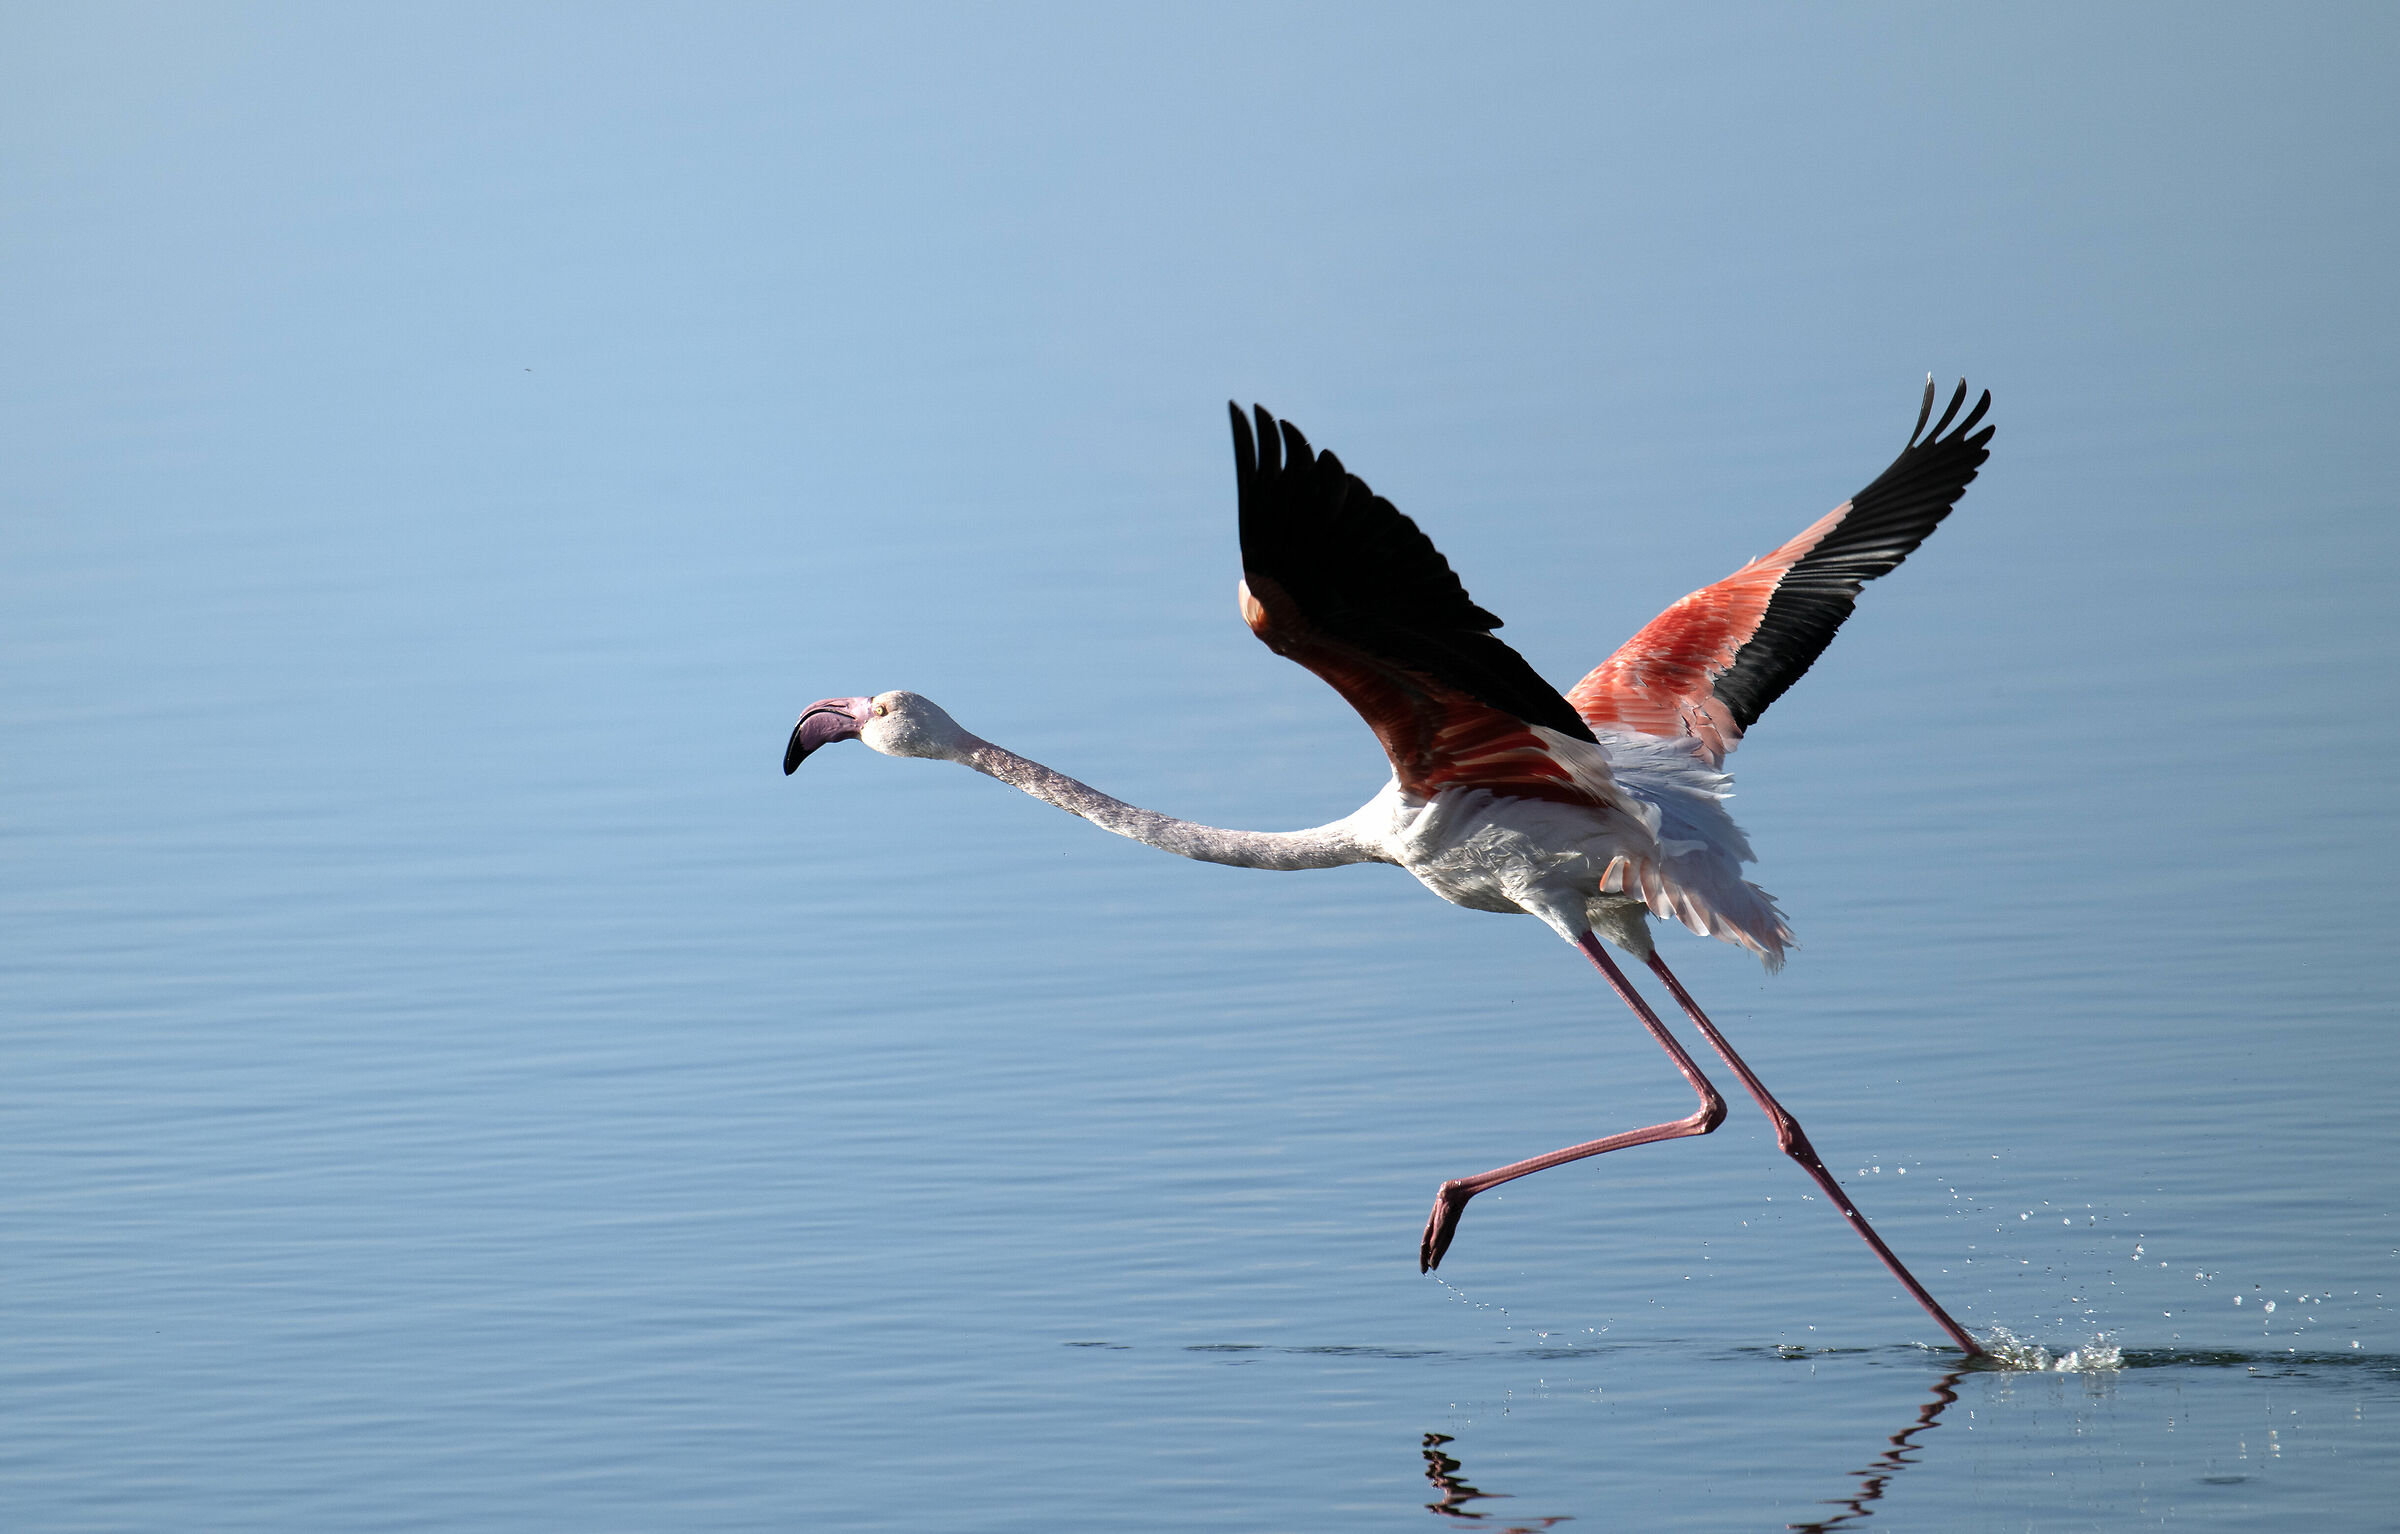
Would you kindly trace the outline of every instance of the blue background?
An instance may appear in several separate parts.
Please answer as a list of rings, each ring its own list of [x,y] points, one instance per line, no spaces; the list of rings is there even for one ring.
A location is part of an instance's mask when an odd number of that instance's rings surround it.
[[[2384,8],[1457,8],[85,7],[0,12],[0,1468],[20,1529],[1389,1528],[1450,1511],[1713,1530],[1885,1513],[1898,1527],[2379,1526],[2400,1367],[2392,1023],[2395,296],[2394,26]],[[1440,1179],[1685,1110],[1685,1090],[1583,964],[1538,926],[1449,909],[1388,867],[1277,877],[1168,860],[954,768],[839,750],[777,775],[792,716],[814,697],[911,687],[980,732],[1133,801],[1217,824],[1295,827],[1346,813],[1384,776],[1375,742],[1332,693],[1240,630],[1225,398],[1292,416],[1422,522],[1535,666],[1564,686],[1668,601],[1785,538],[1871,478],[1901,445],[1927,370],[1994,390],[1995,456],[1961,507],[1735,756],[1740,813],[1803,944],[1784,975],[1687,937],[1668,952],[1899,1249],[1963,1319],[2065,1350],[2104,1336],[2128,1368],[1944,1377],[1936,1336],[1738,1103],[1725,1132],[1548,1174],[1477,1201],[1438,1280],[1414,1272],[1416,1229]]]

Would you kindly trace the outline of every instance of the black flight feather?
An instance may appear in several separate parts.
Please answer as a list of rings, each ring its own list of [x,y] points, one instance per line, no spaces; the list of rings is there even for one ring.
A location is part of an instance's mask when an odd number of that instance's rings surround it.
[[[1975,430],[1992,403],[1987,390],[1953,432],[1951,425],[1966,397],[1966,384],[1961,381],[1938,422],[1925,433],[1936,391],[1928,378],[1917,425],[1906,448],[1881,476],[1851,499],[1849,513],[1781,578],[1755,631],[1726,670],[1713,680],[1713,691],[1745,730],[1811,666],[1849,615],[1863,583],[1895,569],[1949,513],[1986,458],[1994,427]]]
[[[1322,634],[1421,674],[1492,708],[1580,740],[1594,740],[1589,727],[1566,700],[1511,647],[1491,634],[1502,620],[1472,601],[1450,565],[1415,523],[1346,469],[1332,452],[1314,452],[1299,429],[1256,406],[1256,437],[1238,405],[1230,405],[1237,465],[1240,537],[1245,574],[1273,580]]]

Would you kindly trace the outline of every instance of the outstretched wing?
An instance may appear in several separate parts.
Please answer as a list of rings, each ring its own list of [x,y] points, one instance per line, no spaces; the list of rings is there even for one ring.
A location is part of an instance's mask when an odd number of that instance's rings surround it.
[[[1238,406],[1231,406],[1244,574],[1239,603],[1246,623],[1271,649],[1316,672],[1356,708],[1381,740],[1402,788],[1426,798],[1448,786],[1473,785],[1521,796],[1606,805],[1617,802],[1602,754],[1568,744],[1595,740],[1576,710],[1493,631],[1502,621],[1472,601],[1448,563],[1418,527],[1328,453],[1315,453],[1299,429],[1256,409],[1257,434]]]
[[[1755,720],[1809,669],[1850,614],[1862,584],[1895,568],[1947,516],[1988,455],[1992,426],[1975,431],[1991,404],[1988,390],[1952,431],[1967,391],[1963,380],[1930,434],[1924,431],[1937,393],[1929,378],[1915,430],[1902,454],[1875,481],[1786,544],[1669,606],[1566,696],[1588,723],[1657,736],[1690,736],[1717,766]]]

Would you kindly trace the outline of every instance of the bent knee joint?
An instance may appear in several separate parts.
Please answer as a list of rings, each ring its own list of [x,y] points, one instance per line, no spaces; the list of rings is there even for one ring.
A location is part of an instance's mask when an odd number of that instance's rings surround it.
[[[1727,1116],[1726,1104],[1721,1096],[1712,1090],[1704,1095],[1701,1108],[1688,1122],[1693,1124],[1697,1134],[1708,1134],[1719,1128]]]

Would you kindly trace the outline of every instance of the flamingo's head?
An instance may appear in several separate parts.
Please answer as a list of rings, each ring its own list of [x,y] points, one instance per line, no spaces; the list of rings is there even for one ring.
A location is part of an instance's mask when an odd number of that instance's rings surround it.
[[[811,752],[839,740],[858,739],[880,754],[909,757],[955,757],[975,740],[937,705],[917,694],[894,690],[872,697],[830,698],[813,704],[803,712],[791,735],[783,764],[788,776]]]

